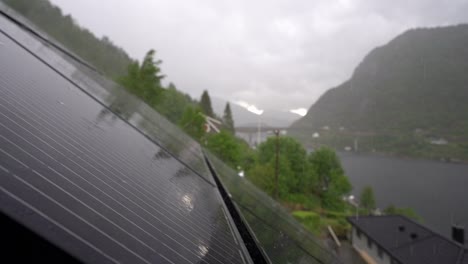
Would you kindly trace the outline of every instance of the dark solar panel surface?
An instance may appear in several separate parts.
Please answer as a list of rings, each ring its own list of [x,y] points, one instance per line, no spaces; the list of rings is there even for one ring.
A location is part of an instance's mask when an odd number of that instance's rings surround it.
[[[226,219],[213,179],[206,165],[200,146],[167,120],[117,85],[40,42],[0,16],[0,28],[39,58],[108,108],[103,108],[55,73],[26,54],[1,34],[0,42],[24,57],[21,62],[10,50],[1,54],[2,58],[13,64],[15,68],[10,68],[7,63],[0,63],[0,120],[7,116],[4,127],[0,125],[1,138],[0,175],[9,177],[12,185],[25,190],[25,198],[11,196],[14,192],[0,194],[7,201],[0,208],[31,228],[88,262],[101,263],[129,260],[133,263],[166,261],[179,262],[237,263],[244,261],[240,249],[231,231],[230,218]],[[222,181],[227,187],[262,249],[272,263],[340,263],[336,256],[317,240],[275,202],[252,185],[237,176],[236,172],[214,157],[210,157]],[[51,201],[44,203],[42,195],[14,177],[26,172],[37,180],[37,190],[54,194],[66,197],[63,202],[87,222],[79,221],[77,217]],[[41,201],[39,210],[27,203],[38,205],[36,201]],[[47,217],[46,210],[57,218]],[[58,189],[51,182],[66,188]],[[81,203],[69,195],[71,195],[86,203]],[[136,132],[129,124],[147,137]],[[148,140],[157,141],[158,147]],[[68,225],[60,225],[62,221]]]
[[[190,142],[178,146],[177,158],[171,155],[89,97],[56,72],[1,33],[0,42],[0,210],[83,261],[94,263],[243,263],[243,256],[234,229],[224,208],[218,192],[198,157],[193,155],[199,147]],[[137,117],[129,117],[130,123],[140,125],[146,119],[141,114]],[[47,49],[38,42],[30,39],[28,43],[21,43],[41,49]],[[0,20],[0,28],[13,27]],[[184,164],[199,164],[189,168]],[[9,34],[23,34],[10,31]]]
[[[49,45],[39,42],[35,37],[20,29],[5,18],[0,15],[0,20],[1,30],[4,31],[36,56],[55,69],[61,74],[87,92],[91,96],[111,109],[113,113],[126,120],[165,149],[169,151],[190,168],[196,172],[206,180],[210,182],[214,185],[214,182],[208,170],[199,144],[194,141],[177,127],[151,108],[129,93],[122,87],[111,81],[94,71],[73,60],[67,55]],[[0,9],[7,12],[10,15],[28,24],[28,26],[35,27],[26,20],[4,5],[0,1]],[[106,116],[112,112],[107,109],[103,109],[99,115]]]

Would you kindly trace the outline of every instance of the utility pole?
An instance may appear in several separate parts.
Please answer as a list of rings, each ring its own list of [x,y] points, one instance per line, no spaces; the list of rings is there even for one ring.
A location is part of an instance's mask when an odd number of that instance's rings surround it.
[[[261,136],[261,122],[260,115],[258,115],[257,133],[257,148],[260,144]]]
[[[279,134],[280,132],[277,128],[274,132],[276,136],[276,148],[275,167],[275,187],[274,196],[277,201],[278,199],[278,185],[279,167]]]

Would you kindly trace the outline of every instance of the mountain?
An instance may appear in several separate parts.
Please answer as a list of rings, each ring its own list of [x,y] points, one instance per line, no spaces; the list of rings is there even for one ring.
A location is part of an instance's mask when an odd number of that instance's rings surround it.
[[[436,158],[446,157],[468,159],[468,94],[468,25],[453,26],[410,30],[398,36],[387,44],[371,51],[357,67],[349,80],[338,86],[327,91],[309,110],[307,115],[294,123],[291,127],[292,133],[305,143],[311,145],[329,144],[338,148],[354,145],[354,140],[358,142],[360,150],[367,150]],[[322,134],[318,139],[311,136],[315,131]]]
[[[261,115],[260,120],[262,127],[288,127],[295,121],[300,117],[295,114],[291,113],[287,111],[273,110],[265,110],[263,114]],[[233,102],[230,102],[231,110],[232,110],[235,127],[255,127],[258,125],[259,119],[258,115],[255,114],[248,111],[244,108],[238,105]],[[219,116],[223,115],[225,106],[227,101],[223,99],[215,97],[211,98],[213,108],[215,113]]]

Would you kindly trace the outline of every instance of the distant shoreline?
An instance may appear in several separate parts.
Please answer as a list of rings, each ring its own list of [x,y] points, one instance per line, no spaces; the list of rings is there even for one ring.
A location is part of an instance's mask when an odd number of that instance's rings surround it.
[[[377,157],[396,158],[404,160],[413,161],[428,161],[454,165],[458,164],[463,165],[468,165],[468,160],[450,159],[449,157],[447,160],[443,159],[438,159],[430,158],[419,156],[412,156],[406,155],[396,154],[385,152],[373,152],[359,151],[357,152],[353,151],[349,151],[335,150],[341,155],[351,155],[370,156]]]

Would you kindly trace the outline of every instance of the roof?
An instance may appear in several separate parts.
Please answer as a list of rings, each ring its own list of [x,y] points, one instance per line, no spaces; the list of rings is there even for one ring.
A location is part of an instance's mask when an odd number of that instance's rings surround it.
[[[194,144],[189,141],[179,145],[184,156],[185,162],[143,133],[143,121],[134,122],[132,117],[126,120],[117,116],[106,105],[87,94],[72,76],[60,71],[63,66],[52,64],[61,58],[57,56],[47,64],[34,49],[45,51],[46,47],[20,30],[0,16],[0,101],[0,213],[12,219],[86,263],[244,263],[247,253],[243,251],[242,243],[209,172],[195,169],[187,164],[203,163],[201,149],[187,147]],[[153,119],[163,118],[153,111]],[[131,116],[143,115],[136,112]]]
[[[53,261],[49,253],[63,250],[57,257],[72,257],[83,263],[239,263],[261,263],[251,255],[249,242],[242,234],[250,232],[261,250],[260,260],[265,257],[276,263],[342,263],[335,254],[308,232],[280,205],[247,181],[237,176],[237,172],[213,156],[205,157],[199,144],[159,114],[117,85],[78,63],[42,37],[32,33],[3,13],[0,0],[0,223],[4,230],[0,242],[9,246],[3,252],[17,259],[21,257],[38,262],[71,263],[69,259],[65,261]],[[241,208],[239,218],[248,224],[244,232],[232,216],[232,209]],[[221,197],[217,177],[221,179],[230,192]],[[232,195],[231,209],[222,199]],[[205,162],[211,160],[219,175]],[[20,250],[20,254],[11,253],[10,249]]]
[[[406,217],[398,215],[388,215],[384,216],[369,216],[349,217],[348,220],[353,226],[363,233],[390,255],[402,263],[407,264],[427,264],[452,263],[456,264],[461,263],[468,263],[468,250],[462,245],[436,233],[422,225]]]

